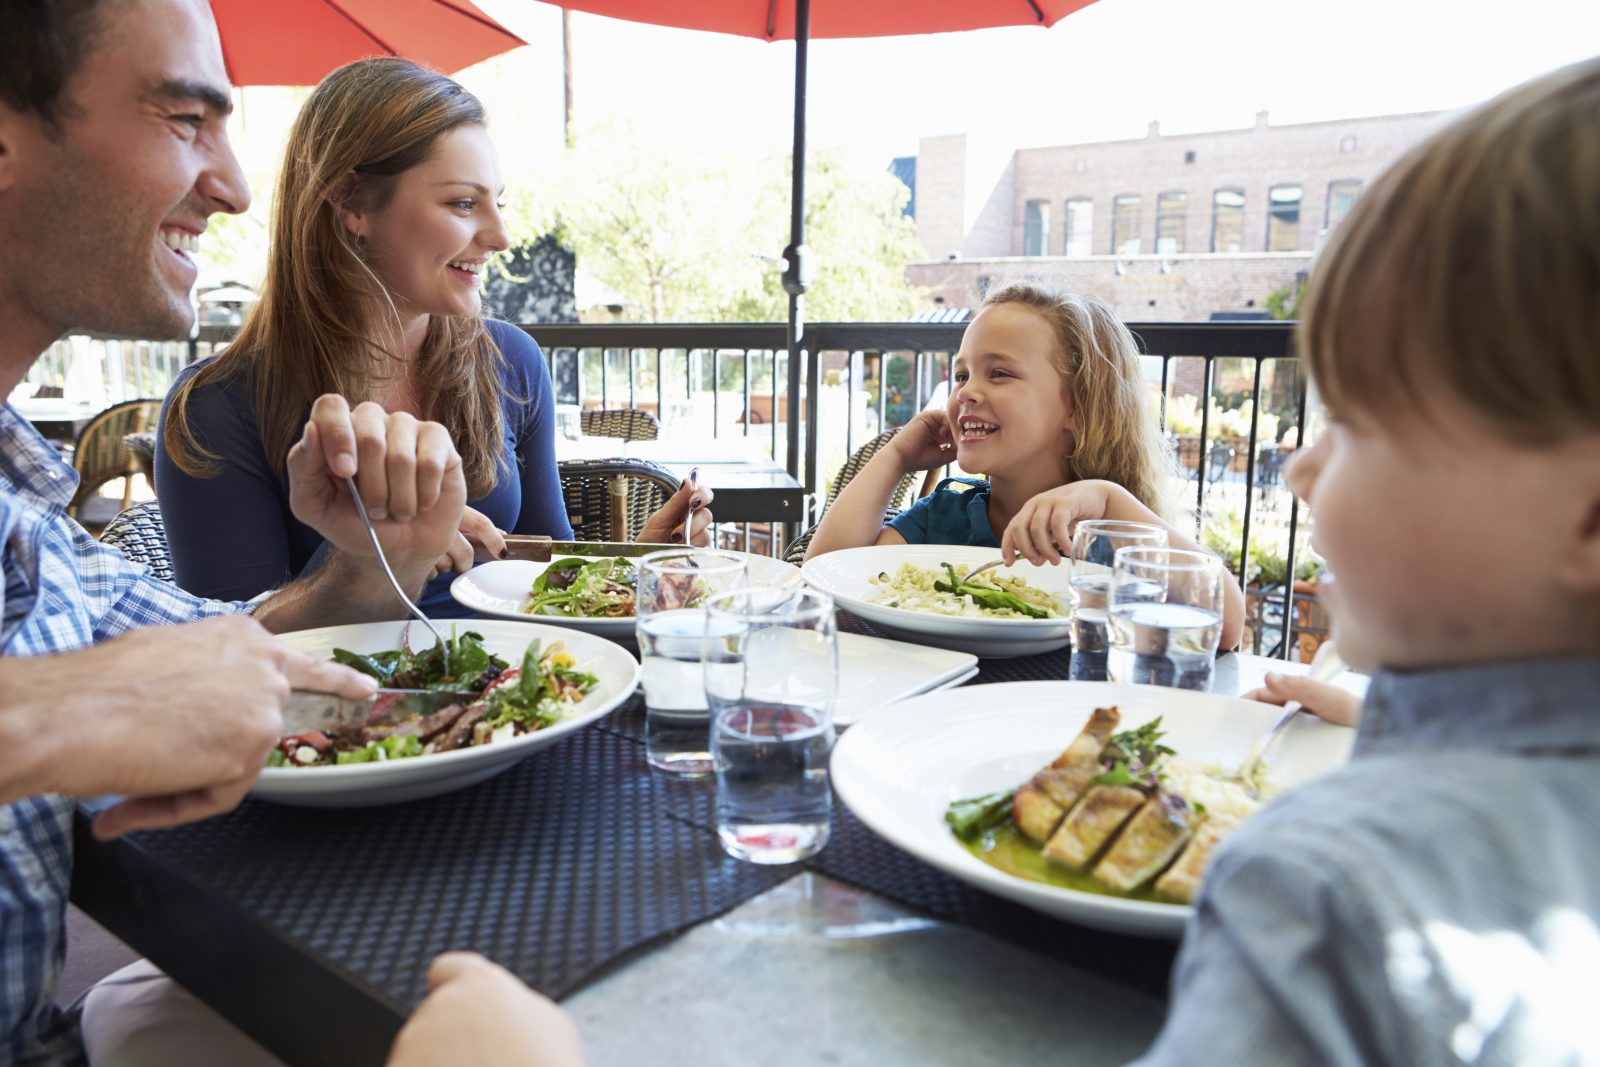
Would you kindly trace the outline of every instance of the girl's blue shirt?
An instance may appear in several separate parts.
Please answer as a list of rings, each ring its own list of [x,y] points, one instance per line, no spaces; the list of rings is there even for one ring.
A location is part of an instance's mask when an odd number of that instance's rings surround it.
[[[981,479],[951,477],[941,480],[934,490],[888,523],[910,544],[947,544],[999,548],[999,543],[989,523],[987,508],[990,490],[990,483]]]

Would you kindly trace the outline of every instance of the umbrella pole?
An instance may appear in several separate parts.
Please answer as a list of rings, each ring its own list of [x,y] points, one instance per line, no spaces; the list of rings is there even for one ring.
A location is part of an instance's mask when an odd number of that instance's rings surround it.
[[[804,342],[804,294],[810,289],[813,269],[804,239],[806,92],[810,0],[795,0],[795,83],[790,242],[784,251],[785,269],[781,283],[790,300],[786,338],[788,355],[788,402],[787,467],[792,476],[800,479],[800,423],[802,394],[801,375],[801,352]],[[807,503],[806,524],[810,523],[809,504],[817,490],[816,465],[818,443],[814,428],[808,427],[805,440],[804,486]],[[810,397],[809,413],[814,419],[820,391],[820,366],[814,358],[805,366],[805,395]],[[789,540],[786,530],[783,540]]]

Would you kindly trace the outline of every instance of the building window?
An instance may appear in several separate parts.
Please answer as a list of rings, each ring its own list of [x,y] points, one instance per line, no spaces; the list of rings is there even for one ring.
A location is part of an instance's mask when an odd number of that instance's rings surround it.
[[[1138,255],[1141,251],[1140,233],[1141,219],[1141,197],[1136,194],[1125,194],[1114,197],[1111,253],[1119,255]]]
[[[1362,185],[1361,180],[1338,180],[1330,183],[1328,189],[1325,229],[1331,230],[1347,215],[1358,196]]]
[[[1156,224],[1156,254],[1174,255],[1184,252],[1184,233],[1186,222],[1186,208],[1187,194],[1183,192],[1168,192],[1158,194]]]
[[[1346,135],[1341,138],[1338,144],[1338,151],[1345,154],[1352,153],[1356,150],[1357,143],[1355,135]]]
[[[1211,248],[1212,253],[1242,253],[1245,210],[1245,196],[1241,189],[1219,189],[1213,193],[1213,226]]]
[[[1299,236],[1302,189],[1301,185],[1280,185],[1272,187],[1269,191],[1266,250],[1270,252],[1295,251],[1300,248]]]
[[[1193,164],[1196,160],[1196,152],[1193,150],[1187,150],[1184,154],[1184,164]]]
[[[1025,211],[1023,256],[1042,256],[1046,254],[1049,225],[1049,202],[1041,200],[1035,200],[1026,202]]]
[[[1092,252],[1092,239],[1093,209],[1092,200],[1085,198],[1075,198],[1065,201],[1064,256],[1075,258],[1088,257]]]

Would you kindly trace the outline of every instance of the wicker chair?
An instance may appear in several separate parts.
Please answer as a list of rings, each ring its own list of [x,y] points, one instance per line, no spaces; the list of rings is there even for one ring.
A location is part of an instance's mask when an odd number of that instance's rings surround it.
[[[129,561],[146,565],[154,577],[170,582],[175,582],[169,548],[159,507],[157,501],[146,501],[134,505],[122,511],[110,521],[100,535],[101,543],[117,548]]]
[[[642,459],[610,459],[562,461],[558,465],[561,486],[575,538],[579,540],[625,542],[636,537],[651,513],[661,507],[680,486],[680,480],[660,466]]]
[[[833,480],[822,510],[818,516],[818,523],[842,490],[866,465],[869,460],[889,442],[899,429],[895,427],[880,434],[856,450],[847,460]],[[916,471],[900,478],[890,496],[884,517],[885,524],[913,501],[913,492],[920,476]],[[784,560],[797,565],[802,562],[811,539],[817,528],[815,523],[795,539],[784,551]],[[922,479],[922,485],[916,496],[923,496],[930,492],[937,480],[930,471],[929,476]]]
[[[140,399],[117,404],[95,415],[77,437],[73,459],[80,481],[76,494],[67,508],[68,514],[77,517],[84,502],[106,483],[119,478],[124,480],[122,510],[127,510],[132,502],[132,478],[141,473],[140,466],[124,441],[125,436],[154,429],[162,401],[158,399]]]
[[[631,409],[585,410],[580,413],[581,433],[587,436],[615,437],[630,441],[659,439],[659,421],[648,411]]]

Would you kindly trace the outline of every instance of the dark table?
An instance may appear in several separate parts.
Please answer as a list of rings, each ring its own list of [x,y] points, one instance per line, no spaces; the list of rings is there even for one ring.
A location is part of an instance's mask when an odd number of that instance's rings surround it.
[[[379,1064],[405,1016],[425,993],[425,965],[439,950],[470,947],[500,961],[544,993],[569,1000],[591,1040],[591,1062],[743,1063],[755,1052],[741,1040],[722,1048],[711,1040],[756,1018],[789,1019],[801,968],[816,966],[812,1009],[832,1020],[821,1032],[762,1028],[745,1040],[780,1040],[761,1057],[776,1063],[914,1063],[974,1041],[1000,1059],[1015,1059],[1044,1039],[1069,1042],[1096,1062],[1136,1052],[1155,1030],[1174,945],[1058,923],[967,887],[886,844],[837,804],[829,847],[804,866],[756,867],[724,857],[714,835],[711,782],[672,782],[650,772],[643,759],[642,710],[636,698],[603,722],[537,754],[489,782],[446,796],[384,808],[337,811],[295,809],[248,801],[235,813],[194,826],[97,843],[80,818],[73,900],[92,917],[291,1064]],[[912,1011],[899,997],[910,989],[929,999],[965,996],[998,1001],[947,1034],[907,1017],[886,1029],[884,1013]],[[984,663],[974,684],[1066,677],[1069,657],[1061,652]],[[1216,691],[1236,692],[1276,662],[1229,655],[1220,660]],[[744,1007],[715,1025],[688,1023],[720,980]],[[654,1048],[650,1034],[682,1034],[684,1041]],[[974,968],[1002,975],[967,989]],[[772,927],[775,908],[786,936],[747,933]],[[904,934],[888,944],[860,932]],[[1004,1020],[1032,1020],[1019,1031]],[[848,617],[845,628],[871,632]]]

